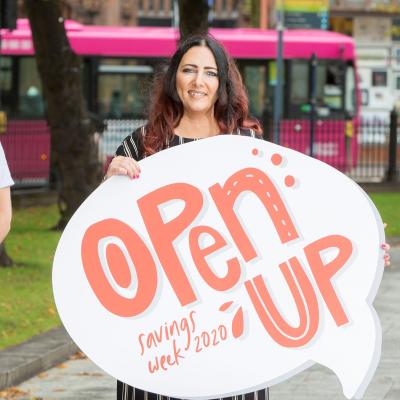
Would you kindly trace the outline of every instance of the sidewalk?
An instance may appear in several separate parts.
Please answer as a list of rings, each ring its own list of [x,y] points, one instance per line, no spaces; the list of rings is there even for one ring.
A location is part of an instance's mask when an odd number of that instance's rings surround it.
[[[63,327],[59,327],[34,337],[19,345],[0,351],[0,390],[17,384],[64,361],[70,356],[78,351],[78,348],[69,336]]]
[[[0,393],[0,399],[9,399],[13,398],[21,400],[39,399],[44,400],[62,399],[87,400],[91,398],[98,400],[115,398],[115,381],[87,359],[78,357],[43,374],[42,372],[66,360],[78,350],[63,328],[58,328],[33,338],[22,344],[0,352],[0,391],[6,387],[14,386],[39,373],[39,376],[29,380],[15,389],[16,397],[6,397]],[[395,246],[391,251],[392,266],[386,269],[379,291],[374,303],[382,325],[383,342],[381,359],[376,373],[366,393],[365,400],[400,400],[400,311],[399,307],[400,301],[400,247]],[[296,399],[301,400],[337,400],[344,399],[339,382],[332,372],[320,366],[315,366],[288,380],[271,388],[271,399],[288,400]],[[23,396],[24,391],[28,397]]]

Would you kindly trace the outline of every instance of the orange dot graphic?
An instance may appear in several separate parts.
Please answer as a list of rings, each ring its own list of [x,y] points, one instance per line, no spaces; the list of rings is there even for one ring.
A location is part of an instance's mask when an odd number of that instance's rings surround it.
[[[252,151],[253,156],[254,155],[258,155],[259,153],[258,149],[254,148]]]
[[[285,185],[288,187],[292,187],[295,183],[295,178],[293,176],[289,175],[285,177]]]
[[[281,155],[277,153],[276,153],[272,155],[271,160],[274,165],[276,165],[276,166],[281,164],[283,159]]]

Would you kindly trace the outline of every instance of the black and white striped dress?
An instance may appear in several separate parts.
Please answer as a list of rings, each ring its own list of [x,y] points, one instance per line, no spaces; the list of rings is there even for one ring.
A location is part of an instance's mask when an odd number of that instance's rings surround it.
[[[122,156],[131,157],[138,161],[144,157],[143,139],[143,135],[145,135],[145,127],[141,127],[136,130],[130,135],[126,137],[118,148],[115,154],[117,156]],[[147,392],[130,386],[122,382],[118,381],[117,384],[117,400],[179,400],[170,397],[159,395],[155,393]],[[228,397],[219,400],[269,400],[269,393],[268,388],[243,395]],[[185,138],[180,136],[174,135],[170,141],[166,145],[167,148],[200,139]],[[247,136],[256,137],[255,132],[251,129],[238,129],[233,133]]]

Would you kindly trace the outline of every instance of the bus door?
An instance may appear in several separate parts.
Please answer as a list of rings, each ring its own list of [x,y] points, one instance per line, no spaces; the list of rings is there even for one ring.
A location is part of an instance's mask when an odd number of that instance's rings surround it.
[[[262,125],[265,139],[272,140],[272,123],[273,113],[272,115],[273,89],[269,77],[271,68],[269,62],[265,60],[260,61],[256,60],[238,60],[237,62],[248,93],[249,101],[249,110],[251,116],[257,118]]]

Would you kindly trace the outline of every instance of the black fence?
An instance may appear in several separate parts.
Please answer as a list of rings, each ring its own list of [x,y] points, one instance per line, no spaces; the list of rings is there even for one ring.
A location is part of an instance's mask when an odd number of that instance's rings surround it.
[[[398,176],[400,153],[400,128],[398,114],[393,111],[390,119],[362,119],[357,123],[341,120],[315,120],[313,130],[309,120],[290,120],[282,121],[280,125],[280,145],[294,149],[308,155],[312,152],[314,157],[331,165],[358,182],[381,182],[390,181],[394,182],[398,180]],[[100,152],[105,163],[111,159],[120,142],[133,130],[147,121],[144,120],[105,120],[106,127],[100,142]],[[266,128],[267,133],[272,131]]]
[[[333,166],[358,182],[399,182],[400,138],[399,117],[396,112],[392,112],[390,119],[362,119],[356,124],[351,121],[315,119],[312,127],[309,120],[283,120],[280,125],[280,144],[310,155],[312,150],[313,156]],[[16,182],[16,187],[48,186],[50,173],[50,134],[45,121],[8,121],[7,132],[0,136],[0,140],[6,153],[11,172]],[[105,129],[99,140],[99,152],[105,168],[113,156],[116,149],[123,139],[139,126],[147,122],[143,120],[107,120]],[[272,130],[264,129],[267,134]]]
[[[358,182],[397,182],[398,178],[400,149],[399,145],[400,141],[399,117],[397,113],[393,111],[389,119],[363,118],[357,122],[340,120],[315,120],[312,127],[310,120],[298,120],[282,121],[280,125],[279,141],[280,145],[294,149],[323,161],[336,168]]]

